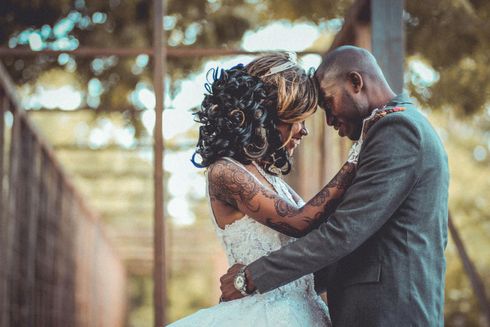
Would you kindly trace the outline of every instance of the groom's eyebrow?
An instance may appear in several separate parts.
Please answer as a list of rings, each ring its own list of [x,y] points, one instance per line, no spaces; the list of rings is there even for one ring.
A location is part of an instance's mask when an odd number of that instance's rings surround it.
[[[328,112],[326,113],[331,113],[331,98],[333,97],[327,96],[324,94],[322,94],[322,104],[323,108]]]

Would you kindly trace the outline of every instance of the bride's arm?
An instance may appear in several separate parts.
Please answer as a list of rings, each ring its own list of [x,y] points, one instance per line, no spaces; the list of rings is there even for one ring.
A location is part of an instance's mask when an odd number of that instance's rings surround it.
[[[332,213],[347,188],[350,184],[355,173],[355,165],[351,163],[346,163],[335,177],[317,194],[303,206],[299,206],[281,197],[267,188],[254,177],[250,172],[227,160],[220,160],[210,166],[208,173],[210,196],[231,205],[250,217],[265,225],[289,236],[300,237],[305,235],[317,226]]]
[[[247,170],[227,160],[221,160],[210,166],[208,178],[210,183],[210,196],[224,202],[261,223],[284,234],[295,237],[303,236],[316,227],[333,213],[351,182],[355,174],[356,167],[354,163],[346,162],[332,180],[318,193],[303,206],[299,206],[281,197],[264,186]],[[406,110],[402,107],[397,107],[379,112],[373,112],[372,116],[365,120],[362,132],[362,140],[371,127],[380,119],[389,113]]]

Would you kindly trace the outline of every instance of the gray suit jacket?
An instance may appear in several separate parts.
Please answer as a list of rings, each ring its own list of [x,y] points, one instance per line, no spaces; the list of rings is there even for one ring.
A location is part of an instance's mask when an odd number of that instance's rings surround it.
[[[390,114],[379,121],[368,132],[360,154],[357,174],[335,213],[317,229],[297,241],[254,262],[248,266],[254,283],[261,294],[276,288],[307,274],[317,272],[317,281],[327,280],[327,291],[332,321],[335,327],[443,326],[443,316],[445,261],[444,252],[447,242],[448,194],[448,171],[447,156],[439,138],[428,121],[414,106],[406,96],[401,95],[393,99],[387,106],[403,106],[408,110]]]

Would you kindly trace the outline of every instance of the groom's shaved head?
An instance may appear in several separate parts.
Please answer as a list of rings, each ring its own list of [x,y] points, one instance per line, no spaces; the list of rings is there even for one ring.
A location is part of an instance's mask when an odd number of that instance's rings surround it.
[[[367,50],[353,46],[343,46],[337,48],[326,55],[315,73],[315,78],[318,82],[319,90],[318,94],[320,107],[325,110],[327,124],[337,129],[340,136],[346,136],[353,140],[357,140],[361,134],[362,119],[368,116],[374,108],[383,105],[395,95],[389,86],[374,56]]]
[[[365,49],[353,46],[341,46],[328,53],[325,57],[315,73],[316,78],[320,83],[334,81],[347,78],[349,73],[353,71],[357,72],[364,76],[376,81],[386,82],[385,78],[373,55]]]

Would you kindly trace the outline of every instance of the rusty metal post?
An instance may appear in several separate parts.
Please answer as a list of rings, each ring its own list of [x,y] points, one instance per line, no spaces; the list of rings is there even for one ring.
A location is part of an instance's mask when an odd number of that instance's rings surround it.
[[[155,327],[160,327],[164,326],[166,319],[165,311],[166,305],[165,238],[164,212],[163,181],[163,126],[164,90],[166,47],[165,37],[163,28],[164,6],[164,0],[154,0],[154,12],[153,57],[154,61],[153,68],[153,79],[155,97],[156,101],[155,110],[154,143],[154,265],[153,269],[154,287],[154,307]]]

